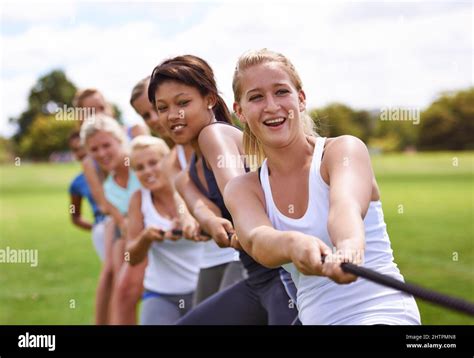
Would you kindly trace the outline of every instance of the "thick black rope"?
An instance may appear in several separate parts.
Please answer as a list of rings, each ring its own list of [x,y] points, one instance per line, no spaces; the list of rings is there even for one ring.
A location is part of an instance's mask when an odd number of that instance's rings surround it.
[[[183,236],[183,231],[179,229],[173,229],[172,231],[171,229],[171,234],[174,236]],[[209,234],[203,231],[200,231],[199,235],[202,236],[204,236],[210,239],[212,239],[212,236]],[[233,235],[232,233],[228,233],[228,238],[230,241]],[[162,230],[159,230],[161,235],[165,235],[166,231]]]
[[[417,285],[400,281],[392,277],[385,275],[364,267],[355,265],[351,263],[341,263],[341,269],[345,272],[358,276],[379,284],[413,295],[413,296],[447,308],[465,313],[474,316],[474,304],[465,300],[458,298],[449,296],[432,290],[421,287]],[[172,230],[172,234],[176,236],[182,236],[183,234],[182,230]],[[212,238],[209,234],[201,230],[200,235]],[[229,240],[232,238],[233,234],[228,233]],[[322,257],[323,263],[324,261],[324,257]]]
[[[341,263],[341,269],[345,272],[350,273],[382,285],[390,287],[410,294],[421,299],[437,304],[450,309],[459,311],[474,316],[474,304],[465,300],[459,298],[453,297],[428,289],[410,283],[406,283],[364,267],[358,266],[351,263]]]

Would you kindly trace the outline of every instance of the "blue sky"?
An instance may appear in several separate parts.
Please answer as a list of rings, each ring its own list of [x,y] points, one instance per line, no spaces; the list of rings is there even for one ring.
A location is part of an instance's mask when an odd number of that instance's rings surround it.
[[[219,87],[230,106],[232,102],[231,79],[237,56],[250,49],[266,47],[283,53],[291,59],[302,77],[310,108],[340,101],[357,108],[375,108],[397,106],[424,108],[441,92],[473,86],[473,3],[469,1],[447,2],[410,1],[381,3],[372,1],[284,2],[235,1],[219,2],[56,2],[40,5],[16,1],[1,5],[1,72],[0,135],[11,135],[15,129],[8,124],[8,118],[20,114],[26,107],[28,93],[38,77],[55,68],[62,68],[77,87],[97,87],[111,100],[120,106],[128,122],[139,120],[127,101],[134,84],[149,73],[164,58],[185,53],[192,53],[203,57],[213,66]]]

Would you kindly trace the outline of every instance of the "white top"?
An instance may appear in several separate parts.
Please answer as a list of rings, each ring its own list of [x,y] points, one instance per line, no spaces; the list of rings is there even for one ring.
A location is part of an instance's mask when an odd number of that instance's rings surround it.
[[[181,169],[181,170],[185,170],[187,166],[187,161],[184,148],[182,145],[177,144],[176,147],[177,154],[179,163],[180,163]]]
[[[383,324],[403,325],[420,324],[420,318],[417,306],[413,297],[390,288],[376,284],[359,277],[355,282],[345,285],[340,285],[326,277],[304,275],[297,270],[293,263],[282,265],[290,273],[297,288],[297,304],[300,319],[303,324],[333,325],[360,325]],[[317,237],[333,248],[327,229],[329,206],[329,187],[322,178],[320,172],[320,167],[322,155],[326,138],[317,138],[309,176],[309,197],[307,210],[303,217],[296,219],[290,218],[282,214],[274,203],[268,173],[267,160],[262,163],[260,178],[265,197],[267,214],[275,229],[286,231],[297,231]],[[363,266],[400,280],[404,280],[393,260],[393,255],[380,201],[372,201],[364,220],[366,245]]]
[[[145,271],[144,284],[145,289],[158,293],[169,294],[185,294],[193,292],[197,285],[200,264],[200,260],[202,253],[202,246],[195,242],[183,238],[176,241],[166,240],[159,242],[153,242],[148,252],[148,264]],[[142,201],[141,206],[141,210],[144,217],[144,227],[154,226],[165,231],[172,229],[172,222],[160,215],[156,210],[153,204],[151,193],[148,189],[141,188],[141,195]]]
[[[234,261],[239,261],[239,252],[232,248],[220,248],[215,241],[212,239],[202,243],[203,247],[203,252],[201,260],[201,267],[202,269],[213,267]]]

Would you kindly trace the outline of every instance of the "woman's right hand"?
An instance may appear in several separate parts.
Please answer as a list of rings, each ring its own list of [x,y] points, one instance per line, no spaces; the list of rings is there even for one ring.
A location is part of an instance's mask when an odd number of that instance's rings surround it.
[[[156,241],[160,241],[160,242],[164,240],[164,235],[163,231],[155,227],[150,226],[150,227],[145,228],[142,233],[142,238],[147,241],[150,242]]]
[[[208,234],[212,237],[219,247],[224,248],[231,246],[231,240],[229,240],[229,233],[234,233],[234,229],[231,222],[227,219],[215,216],[215,217],[210,218],[206,221],[205,228]]]
[[[289,250],[290,254],[290,259],[298,270],[300,272],[306,275],[313,275],[324,276],[323,269],[322,256],[326,256],[332,253],[331,249],[321,240],[313,236],[297,232],[294,232],[293,239],[291,242]]]

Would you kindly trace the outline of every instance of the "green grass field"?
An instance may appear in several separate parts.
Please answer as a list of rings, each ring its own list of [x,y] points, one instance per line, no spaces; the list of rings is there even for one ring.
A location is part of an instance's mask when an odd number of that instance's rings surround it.
[[[0,166],[0,248],[37,249],[39,264],[35,267],[25,264],[0,263],[0,324],[92,324],[95,291],[100,265],[88,233],[72,227],[68,215],[68,184],[80,168],[75,164],[23,164],[19,166]],[[446,153],[406,155],[397,154],[372,157],[378,182],[381,189],[383,206],[396,261],[407,281],[418,283],[430,288],[474,301],[474,153]],[[445,324],[474,324],[474,319],[418,300],[423,323],[432,325]]]

